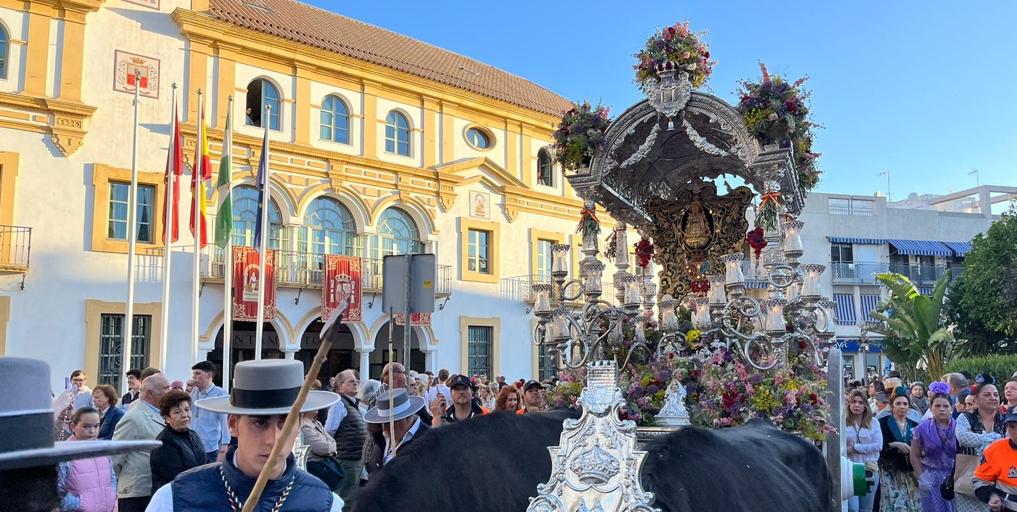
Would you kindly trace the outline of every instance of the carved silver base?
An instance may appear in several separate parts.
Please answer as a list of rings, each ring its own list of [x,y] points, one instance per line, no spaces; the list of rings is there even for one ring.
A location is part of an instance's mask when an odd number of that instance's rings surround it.
[[[638,475],[647,452],[636,450],[636,427],[635,422],[619,420],[618,411],[624,402],[617,380],[617,367],[615,361],[597,361],[587,365],[587,386],[582,392],[578,401],[584,412],[578,420],[565,419],[559,446],[549,447],[552,463],[551,477],[547,483],[538,485],[538,496],[532,499],[526,512],[660,512],[651,506],[654,500],[653,494],[642,490]]]

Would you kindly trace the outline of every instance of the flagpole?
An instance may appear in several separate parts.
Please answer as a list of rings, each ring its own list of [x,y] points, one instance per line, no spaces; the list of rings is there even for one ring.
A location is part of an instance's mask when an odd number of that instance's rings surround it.
[[[203,175],[203,150],[201,146],[203,141],[203,115],[202,90],[198,88],[197,95],[198,116],[197,133],[197,147],[195,164],[192,168],[192,181],[194,186],[192,191],[193,203],[192,207],[193,243],[194,256],[192,282],[192,333],[190,347],[190,360],[189,365],[194,365],[197,361],[199,334],[200,266],[200,247],[203,215],[200,209],[199,201],[202,191],[201,182]]]
[[[271,111],[271,105],[266,105],[262,121],[265,131],[265,143],[263,147],[264,173],[262,187],[264,194],[263,204],[259,205],[261,214],[260,223],[259,265],[257,315],[255,346],[255,360],[262,360],[262,350],[264,313],[265,291],[266,282],[265,277],[268,230],[268,212],[271,202],[271,195],[269,185],[270,166],[269,149],[267,142]]]
[[[232,238],[230,229],[225,248],[224,261],[224,315],[222,353],[222,388],[228,392],[230,387],[232,316],[232,278],[233,272],[232,249]],[[222,159],[231,159],[232,153],[232,110],[233,98],[231,94],[228,99],[227,118],[226,124],[229,128],[224,136],[224,142]],[[220,202],[221,205],[231,193],[232,184],[228,183],[226,193]],[[227,169],[230,174],[232,169]]]
[[[157,369],[165,370],[169,332],[171,260],[172,233],[176,216],[175,208],[176,166],[175,153],[179,149],[175,147],[176,141],[177,118],[176,111],[176,82],[171,85],[172,91],[172,110],[173,116],[171,120],[169,150],[166,169],[167,175],[167,187],[164,226],[163,284],[161,308],[161,318],[159,356]]]
[[[128,281],[126,309],[122,333],[121,373],[118,377],[121,393],[127,393],[127,380],[124,373],[131,369],[130,364],[132,348],[135,270],[135,259],[137,235],[136,218],[138,175],[137,162],[139,110],[140,71],[135,69],[135,88],[133,102],[133,125],[131,171],[131,182],[128,203]]]

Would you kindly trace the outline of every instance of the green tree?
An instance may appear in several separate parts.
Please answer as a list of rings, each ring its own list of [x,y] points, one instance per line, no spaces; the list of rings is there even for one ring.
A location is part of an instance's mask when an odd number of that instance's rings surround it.
[[[956,340],[955,347],[957,356],[966,357],[986,356],[992,354],[1017,354],[1017,337],[1009,337],[1001,332],[989,328],[980,321],[974,318],[970,309],[962,306],[962,298],[967,294],[970,286],[963,272],[951,283],[947,294],[946,315],[950,323],[955,326],[954,333]]]
[[[1017,259],[1017,205],[1011,205],[1010,209],[998,220],[991,225],[985,234],[979,234],[972,241],[972,248],[966,256],[962,284],[959,289],[954,313],[963,321],[958,323],[960,337],[986,337],[989,342],[1010,341],[1008,348],[1017,337]],[[995,351],[999,348],[991,344],[986,351]]]
[[[884,352],[895,362],[906,377],[915,378],[923,367],[931,378],[937,378],[944,374],[944,368],[953,346],[954,338],[945,316],[944,305],[949,273],[944,274],[936,283],[931,296],[923,296],[907,277],[896,273],[881,273],[876,278],[891,291],[891,297],[869,314],[879,323],[869,330],[884,335]]]

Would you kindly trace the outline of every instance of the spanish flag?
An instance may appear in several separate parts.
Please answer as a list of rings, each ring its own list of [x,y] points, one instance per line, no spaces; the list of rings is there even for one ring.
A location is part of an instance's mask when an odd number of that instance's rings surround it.
[[[199,237],[199,244],[203,249],[208,243],[206,220],[207,205],[206,182],[210,181],[212,176],[207,137],[207,130],[204,117],[204,108],[202,107],[199,113],[196,153],[192,169],[191,190],[192,194],[197,194],[198,198],[196,202],[192,200],[189,226],[193,236]],[[196,233],[195,226],[195,220],[196,214],[200,216],[200,234]],[[195,212],[195,203],[197,203],[197,212]]]

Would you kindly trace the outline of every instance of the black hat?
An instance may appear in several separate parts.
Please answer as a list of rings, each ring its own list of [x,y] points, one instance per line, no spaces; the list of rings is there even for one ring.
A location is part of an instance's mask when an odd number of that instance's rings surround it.
[[[468,376],[459,374],[452,377],[448,384],[449,389],[453,389],[457,386],[466,386],[474,391],[478,390],[476,386]]]
[[[525,383],[523,387],[523,391],[524,393],[530,389],[534,387],[538,387],[539,388],[544,389],[544,386],[540,383],[534,380],[530,380]]]

